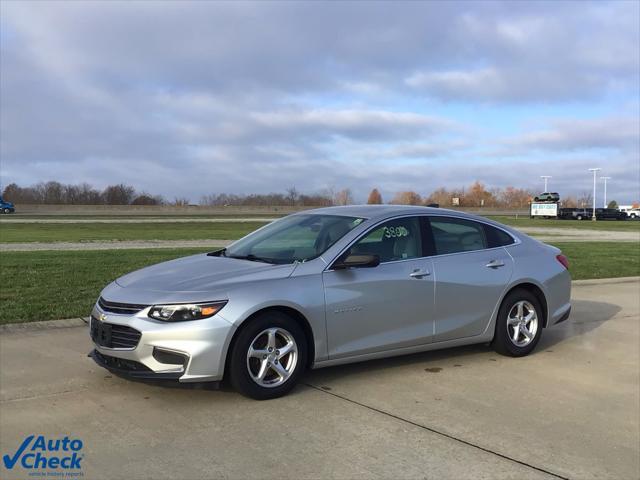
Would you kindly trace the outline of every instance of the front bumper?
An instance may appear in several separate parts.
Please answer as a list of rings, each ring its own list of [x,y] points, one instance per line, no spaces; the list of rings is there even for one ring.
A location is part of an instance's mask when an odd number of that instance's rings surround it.
[[[87,355],[92,358],[98,365],[106,369],[110,372],[120,376],[124,376],[136,379],[152,380],[151,379],[179,380],[183,373],[182,371],[170,372],[155,372],[150,369],[141,363],[112,356],[102,354],[95,349]]]
[[[95,350],[89,354],[97,364],[114,373],[132,378],[177,380],[181,382],[221,381],[224,371],[224,363],[228,346],[233,334],[235,327],[219,314],[207,319],[183,322],[168,323],[150,319],[147,315],[148,307],[134,314],[120,314],[104,311],[96,304],[91,314],[90,329]],[[121,335],[124,330],[131,339]]]

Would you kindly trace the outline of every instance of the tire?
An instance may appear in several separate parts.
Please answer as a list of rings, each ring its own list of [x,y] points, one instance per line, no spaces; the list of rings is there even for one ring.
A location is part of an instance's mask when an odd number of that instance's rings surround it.
[[[243,395],[258,400],[272,399],[285,395],[295,387],[307,365],[307,338],[298,322],[286,314],[279,312],[265,312],[255,318],[239,332],[230,353],[228,369],[232,386]],[[279,352],[288,344],[289,348],[287,353]],[[255,352],[252,356],[249,351]]]
[[[523,289],[515,289],[506,296],[500,307],[496,323],[496,329],[492,345],[495,351],[503,355],[515,357],[526,356],[534,350],[541,336],[543,327],[543,320],[542,309],[538,300],[532,293]],[[534,314],[527,323],[527,318],[533,312]],[[514,336],[516,327],[519,333]],[[521,304],[522,311],[518,310]],[[524,327],[527,333],[522,329]]]
[[[578,215],[576,218],[577,220],[581,220],[583,219],[582,215]]]
[[[4,208],[6,209],[3,209],[3,213],[6,214],[10,214],[11,212],[12,211],[8,208]]]

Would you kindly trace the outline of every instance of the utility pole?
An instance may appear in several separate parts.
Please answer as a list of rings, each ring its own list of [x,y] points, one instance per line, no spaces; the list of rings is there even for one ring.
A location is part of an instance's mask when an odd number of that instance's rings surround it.
[[[552,178],[552,176],[544,175],[543,175],[539,177],[543,179],[544,179],[544,192],[548,192],[548,188],[547,190],[548,184],[548,179]]]
[[[588,170],[593,172],[593,189],[592,210],[592,221],[596,221],[596,212],[595,214],[596,208],[596,178],[597,172],[601,170],[601,168],[589,168]]]
[[[601,180],[604,180],[604,201],[603,208],[607,208],[608,207],[607,200],[607,180],[611,179],[611,177],[604,176],[606,177],[600,177]]]

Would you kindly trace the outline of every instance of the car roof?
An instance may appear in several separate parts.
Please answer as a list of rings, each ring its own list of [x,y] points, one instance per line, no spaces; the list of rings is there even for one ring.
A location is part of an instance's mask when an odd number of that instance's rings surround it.
[[[446,209],[431,207],[400,205],[349,205],[347,206],[336,206],[302,211],[298,214],[313,214],[336,215],[358,217],[370,219],[378,219],[402,215],[439,215],[454,214],[457,216],[463,216],[475,220],[477,216],[458,211]]]

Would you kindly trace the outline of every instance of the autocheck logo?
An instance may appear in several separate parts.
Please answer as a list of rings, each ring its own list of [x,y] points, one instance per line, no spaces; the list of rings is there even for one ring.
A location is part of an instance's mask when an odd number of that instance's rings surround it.
[[[83,442],[79,438],[71,439],[67,436],[60,438],[47,438],[43,435],[28,435],[12,455],[3,455],[4,466],[9,470],[13,469],[18,466],[31,471],[28,476],[65,477],[78,477],[84,475],[80,471],[82,467],[81,463],[84,457],[82,452]],[[42,470],[48,470],[45,474]]]

